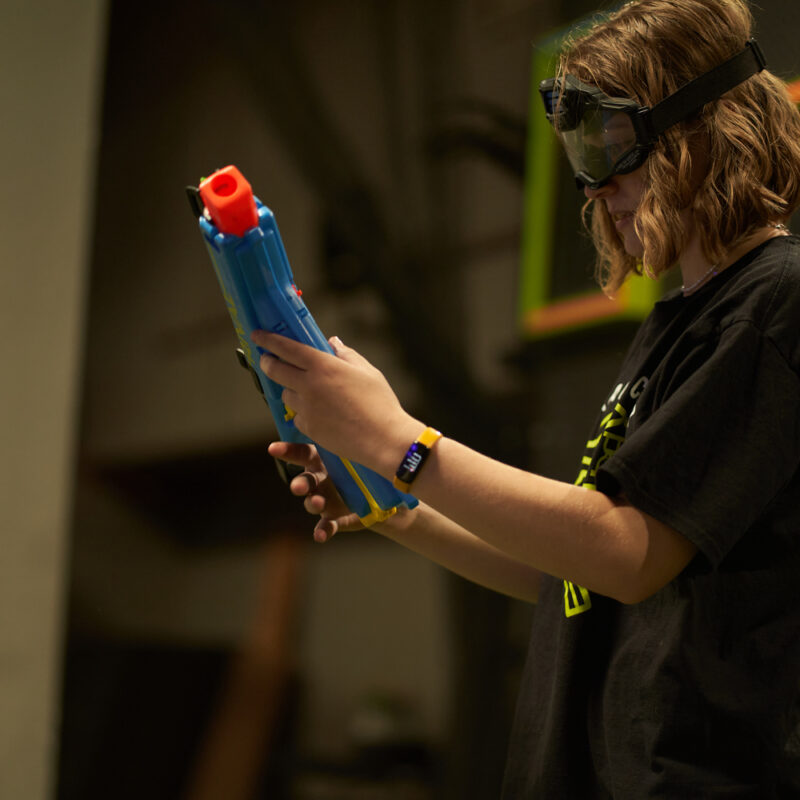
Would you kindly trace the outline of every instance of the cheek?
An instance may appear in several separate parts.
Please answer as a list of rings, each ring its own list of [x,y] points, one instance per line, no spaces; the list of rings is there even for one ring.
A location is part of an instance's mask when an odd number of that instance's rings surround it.
[[[626,177],[630,179],[626,181],[625,190],[630,202],[636,206],[639,204],[644,194],[647,182],[646,169],[646,163]]]
[[[644,253],[644,247],[632,223],[626,230],[621,233],[624,249],[629,255],[635,258],[641,258]]]
[[[620,183],[620,189],[624,193],[625,207],[635,209],[639,207],[646,188],[646,164],[624,177],[625,181]],[[619,232],[624,247],[627,253],[635,258],[641,258],[644,252],[644,247],[633,223],[623,227]]]

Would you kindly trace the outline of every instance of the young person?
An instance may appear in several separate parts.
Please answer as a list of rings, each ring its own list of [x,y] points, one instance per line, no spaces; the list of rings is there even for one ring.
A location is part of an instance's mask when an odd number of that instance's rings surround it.
[[[639,0],[626,5],[565,49],[557,77],[541,86],[545,107],[586,195],[604,288],[614,292],[631,272],[680,270],[683,286],[659,301],[640,329],[600,412],[573,486],[498,463],[430,429],[406,412],[381,374],[357,353],[332,339],[337,358],[271,334],[255,334],[266,374],[286,387],[284,402],[297,412],[296,425],[321,445],[393,479],[396,471],[422,503],[374,527],[377,531],[485,586],[538,603],[512,738],[504,788],[507,800],[531,798],[764,798],[800,796],[800,244],[784,225],[800,202],[800,120],[783,86],[764,66],[744,0]],[[270,452],[307,469],[290,486],[320,518],[313,533],[317,541],[360,526],[334,493],[313,448],[273,442]],[[403,456],[421,434],[427,459],[420,468]]]

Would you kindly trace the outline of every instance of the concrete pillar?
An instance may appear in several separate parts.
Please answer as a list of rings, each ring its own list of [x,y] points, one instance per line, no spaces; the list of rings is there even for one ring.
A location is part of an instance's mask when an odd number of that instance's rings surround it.
[[[0,797],[42,800],[55,794],[54,772],[59,722],[58,698],[71,494],[74,476],[84,308],[90,239],[106,9],[105,0],[5,0],[0,17],[4,43],[0,51],[0,165],[0,501]]]

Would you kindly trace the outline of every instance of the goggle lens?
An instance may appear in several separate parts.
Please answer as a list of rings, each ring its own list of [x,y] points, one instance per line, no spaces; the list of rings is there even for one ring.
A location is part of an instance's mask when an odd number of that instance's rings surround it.
[[[576,125],[570,129],[556,129],[565,149],[567,156],[576,175],[582,175],[590,178],[592,183],[598,184],[607,180],[614,174],[622,171],[617,168],[618,163],[637,147],[637,137],[630,115],[620,111],[611,111],[598,106],[589,106],[583,108],[583,113]]]

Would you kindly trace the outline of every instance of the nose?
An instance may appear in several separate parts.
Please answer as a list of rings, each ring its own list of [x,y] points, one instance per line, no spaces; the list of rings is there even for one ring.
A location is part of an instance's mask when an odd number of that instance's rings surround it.
[[[584,193],[587,199],[590,200],[602,199],[616,192],[618,187],[614,178],[613,177],[599,188],[593,189],[588,186],[584,186]]]

